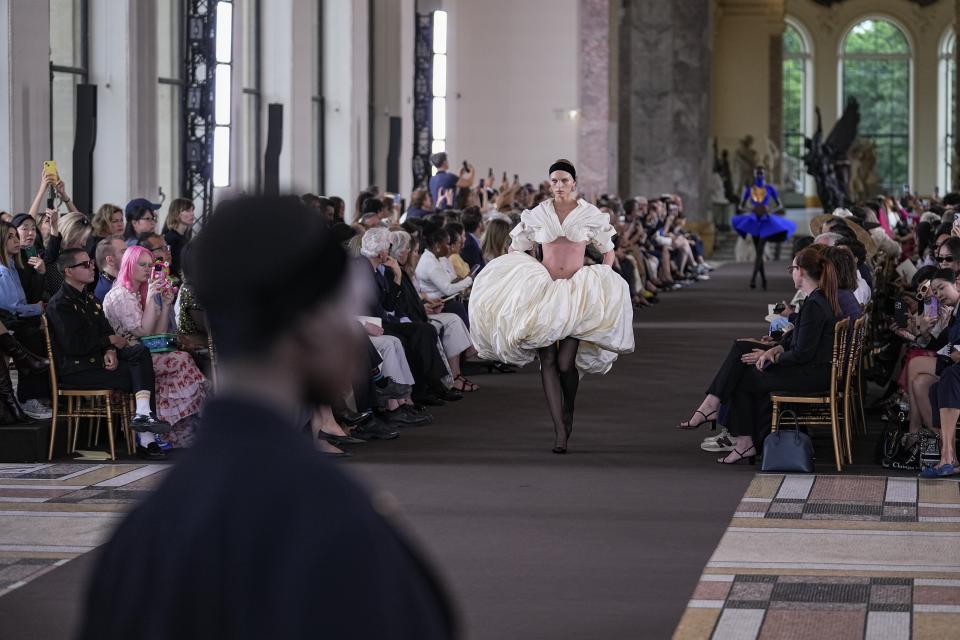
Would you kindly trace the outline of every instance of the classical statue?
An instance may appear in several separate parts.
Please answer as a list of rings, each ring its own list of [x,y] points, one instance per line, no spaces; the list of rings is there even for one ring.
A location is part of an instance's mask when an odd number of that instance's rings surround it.
[[[850,191],[854,201],[865,201],[880,194],[879,179],[875,172],[877,162],[875,145],[872,141],[862,138],[857,138],[850,150],[851,170]]]
[[[825,212],[832,212],[835,208],[840,207],[850,200],[848,189],[850,164],[847,155],[857,135],[859,120],[859,105],[855,98],[850,98],[844,111],[825,141],[823,141],[822,119],[819,106],[816,110],[817,127],[813,137],[805,139],[806,152],[803,158],[808,173],[814,177],[821,204]]]

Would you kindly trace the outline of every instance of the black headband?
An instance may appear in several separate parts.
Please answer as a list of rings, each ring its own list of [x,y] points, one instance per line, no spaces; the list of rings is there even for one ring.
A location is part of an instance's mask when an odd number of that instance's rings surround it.
[[[548,174],[549,175],[555,171],[559,170],[567,172],[576,180],[576,171],[573,165],[563,161],[559,161],[552,164],[549,169]]]

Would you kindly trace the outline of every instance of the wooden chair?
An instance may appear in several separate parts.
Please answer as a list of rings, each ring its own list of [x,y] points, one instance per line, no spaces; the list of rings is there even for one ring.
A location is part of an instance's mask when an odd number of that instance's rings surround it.
[[[836,322],[831,367],[831,380],[829,389],[817,392],[809,392],[775,391],[771,393],[772,409],[773,411],[771,429],[773,433],[777,430],[781,404],[803,405],[803,409],[796,412],[802,426],[831,426],[837,472],[842,471],[843,449],[842,436],[840,424],[844,416],[844,392],[846,381],[849,325],[849,318]]]
[[[861,383],[862,377],[863,343],[864,345],[868,316],[863,314],[854,323],[850,335],[843,397],[844,405],[844,414],[843,418],[847,451],[847,464],[853,464],[852,449],[852,424],[856,423],[863,434],[866,434],[866,424]]]
[[[52,459],[56,435],[58,417],[67,417],[67,446],[68,452],[76,448],[76,432],[81,418],[95,419],[99,429],[99,418],[105,418],[109,445],[110,459],[116,460],[114,433],[114,417],[119,416],[126,440],[128,453],[132,453],[133,437],[129,425],[129,412],[130,402],[129,395],[112,389],[80,389],[58,384],[50,331],[47,318],[41,315],[41,321],[45,339],[48,359],[50,363],[49,370],[51,389],[52,416],[48,460]],[[60,411],[59,403],[62,397],[67,403],[66,412]],[[82,403],[85,399],[90,401],[90,407],[84,407]],[[115,399],[115,393],[120,399]]]

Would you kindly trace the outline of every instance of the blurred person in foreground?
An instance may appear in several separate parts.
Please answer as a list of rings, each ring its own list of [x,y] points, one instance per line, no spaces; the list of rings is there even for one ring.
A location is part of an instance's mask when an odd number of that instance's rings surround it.
[[[197,237],[186,260],[192,283],[216,341],[220,384],[218,395],[205,406],[197,440],[151,497],[129,514],[103,549],[88,591],[81,639],[146,638],[449,638],[456,637],[455,621],[442,589],[418,554],[388,521],[386,501],[373,499],[314,449],[302,431],[309,413],[303,408],[335,402],[350,363],[356,361],[354,289],[346,255],[326,229],[323,219],[290,199],[246,198],[222,203]],[[269,263],[230,259],[236,248],[262,245],[286,247]],[[265,215],[275,224],[261,225]]]

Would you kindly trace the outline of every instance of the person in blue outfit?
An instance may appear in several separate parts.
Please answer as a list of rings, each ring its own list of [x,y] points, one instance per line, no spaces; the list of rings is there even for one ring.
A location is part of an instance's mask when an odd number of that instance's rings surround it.
[[[743,237],[752,236],[756,254],[750,285],[752,289],[756,287],[756,277],[759,272],[763,289],[768,289],[763,264],[765,246],[768,241],[781,242],[792,235],[796,229],[796,223],[781,216],[773,215],[776,211],[781,211],[783,207],[776,189],[765,181],[765,169],[759,165],[755,170],[754,184],[745,188],[739,205],[739,210],[747,212],[733,217],[731,221],[732,227]]]

